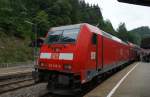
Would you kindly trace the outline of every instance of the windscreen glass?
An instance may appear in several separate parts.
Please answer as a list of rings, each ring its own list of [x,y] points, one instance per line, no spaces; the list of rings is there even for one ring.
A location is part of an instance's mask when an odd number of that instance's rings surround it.
[[[49,34],[45,41],[46,44],[59,43],[74,43],[76,41],[78,33],[79,33],[79,29],[68,29],[66,30],[61,30],[57,31],[49,32]]]

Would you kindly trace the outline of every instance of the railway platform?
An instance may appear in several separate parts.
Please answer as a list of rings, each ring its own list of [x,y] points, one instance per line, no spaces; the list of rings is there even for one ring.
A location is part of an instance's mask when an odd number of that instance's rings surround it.
[[[22,65],[24,66],[19,66],[4,68],[0,68],[0,79],[2,79],[6,77],[9,77],[23,74],[27,74],[32,73],[32,72],[34,68],[33,67],[35,66],[31,65]]]
[[[105,81],[103,82],[94,89],[92,90],[83,97],[150,97],[150,91],[149,93],[150,87],[150,63],[139,62],[137,63],[133,63],[133,64],[128,66],[124,69],[112,76]]]

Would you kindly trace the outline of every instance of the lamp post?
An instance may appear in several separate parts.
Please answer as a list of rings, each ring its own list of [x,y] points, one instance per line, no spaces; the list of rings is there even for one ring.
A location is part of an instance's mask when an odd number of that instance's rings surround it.
[[[36,61],[37,57],[36,58],[37,54],[37,40],[38,36],[37,31],[37,24],[31,22],[26,20],[27,21],[23,21],[25,22],[31,25],[32,25],[33,29],[34,27],[35,38],[34,36],[35,40],[34,51],[33,50],[34,56],[34,65],[36,65]]]

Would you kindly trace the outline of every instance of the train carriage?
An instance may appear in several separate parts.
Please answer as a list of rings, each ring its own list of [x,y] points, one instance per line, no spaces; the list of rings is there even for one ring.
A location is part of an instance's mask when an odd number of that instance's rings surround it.
[[[131,48],[132,47],[118,38],[107,33],[94,26],[90,25],[86,23],[81,23],[83,24],[79,24],[64,26],[51,28],[48,33],[45,41],[41,48],[40,53],[40,55],[38,61],[38,67],[36,70],[36,79],[38,78],[39,81],[45,80],[48,81],[48,88],[52,91],[70,89],[68,90],[79,88],[82,84],[86,83],[96,77],[96,76],[101,74],[118,67],[127,62],[131,61],[130,57],[132,53]]]

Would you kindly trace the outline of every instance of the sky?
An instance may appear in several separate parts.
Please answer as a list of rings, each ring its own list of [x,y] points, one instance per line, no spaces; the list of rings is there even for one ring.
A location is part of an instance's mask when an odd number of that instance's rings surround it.
[[[98,4],[102,12],[102,14],[105,20],[108,19],[110,20],[114,28],[116,29],[121,22],[124,22],[126,24],[126,28],[129,30],[142,26],[149,26],[150,28],[150,7],[138,5],[129,4],[125,3],[118,2],[117,0],[85,0],[85,2],[88,2],[90,4]]]

